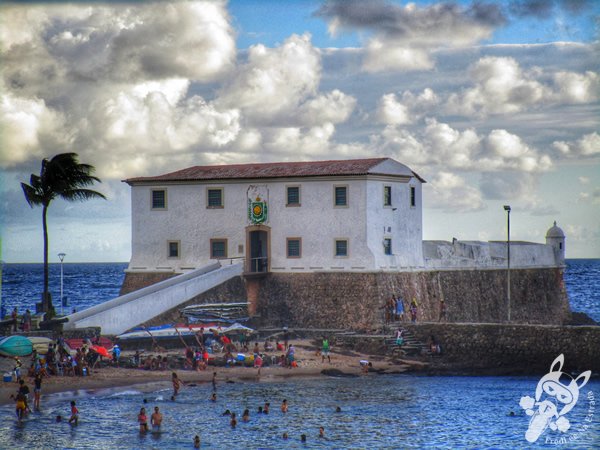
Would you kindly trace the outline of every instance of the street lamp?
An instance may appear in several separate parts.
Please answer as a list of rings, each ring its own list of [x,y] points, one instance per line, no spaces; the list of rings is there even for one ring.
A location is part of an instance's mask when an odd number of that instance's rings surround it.
[[[511,209],[510,205],[504,205],[503,207],[507,214],[507,302],[508,306],[507,310],[508,322],[512,321],[511,320],[511,294],[510,271],[510,215]]]
[[[64,253],[59,253],[58,256],[60,260],[61,264],[61,280],[60,289],[61,309],[61,315],[63,315],[63,302],[64,304],[63,297],[63,263],[64,257],[67,255]]]

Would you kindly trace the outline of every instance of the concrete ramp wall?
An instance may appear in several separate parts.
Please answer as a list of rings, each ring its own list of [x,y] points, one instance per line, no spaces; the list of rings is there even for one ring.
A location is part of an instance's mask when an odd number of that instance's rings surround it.
[[[221,267],[219,263],[215,263],[185,274],[177,276],[95,306],[68,316],[68,322],[63,325],[65,330],[97,326],[101,327],[102,334],[120,334],[163,313],[216,286],[243,273],[243,264],[239,263]]]

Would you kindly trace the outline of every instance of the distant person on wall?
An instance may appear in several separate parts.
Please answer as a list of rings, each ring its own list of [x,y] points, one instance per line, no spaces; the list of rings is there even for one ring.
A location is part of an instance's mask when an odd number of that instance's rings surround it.
[[[11,314],[12,326],[12,330],[13,332],[17,332],[17,328],[18,310],[15,306]]]
[[[403,300],[399,294],[396,300],[396,320],[400,321],[404,321],[404,307]]]
[[[31,323],[32,319],[31,317],[31,313],[29,309],[26,309],[26,311],[24,315],[22,320],[23,322],[23,332],[27,332],[31,331]]]
[[[444,299],[441,299],[439,309],[440,307],[438,323],[439,322],[444,321],[446,321],[446,307]]]
[[[410,306],[411,321],[412,323],[416,323],[417,319],[417,312],[418,308],[416,298],[413,298],[413,299]]]

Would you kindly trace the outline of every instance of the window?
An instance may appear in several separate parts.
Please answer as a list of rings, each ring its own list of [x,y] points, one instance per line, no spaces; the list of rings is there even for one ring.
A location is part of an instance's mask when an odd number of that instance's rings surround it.
[[[335,242],[335,256],[338,257],[344,257],[348,256],[348,241],[344,239],[336,239]]]
[[[300,258],[301,256],[301,238],[287,238],[287,258]]]
[[[223,208],[223,188],[207,188],[207,208]]]
[[[160,190],[153,190],[151,191],[152,197],[151,199],[152,203],[152,208],[153,210],[157,210],[166,209],[166,190],[162,189]]]
[[[211,257],[212,259],[227,258],[227,239],[211,239],[210,241]]]
[[[287,199],[286,206],[300,206],[300,187],[298,186],[289,186],[285,189],[287,189]]]
[[[391,206],[392,204],[392,190],[391,186],[384,186],[384,206]]]
[[[180,256],[180,241],[168,241],[168,258],[179,258]]]
[[[383,242],[384,252],[385,255],[392,255],[392,242],[391,238],[384,238]]]
[[[412,186],[410,188],[410,205],[411,207],[415,207],[416,205],[416,188]]]
[[[347,189],[349,188],[346,186],[334,186],[334,206],[339,207],[343,207],[348,206]]]

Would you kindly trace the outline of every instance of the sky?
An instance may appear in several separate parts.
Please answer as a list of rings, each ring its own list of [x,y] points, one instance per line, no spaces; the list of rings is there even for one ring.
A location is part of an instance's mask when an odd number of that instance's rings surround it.
[[[96,186],[108,199],[77,203],[55,200],[49,207],[50,262],[58,262],[57,253],[66,252],[65,262],[127,262],[131,255],[131,200],[126,178],[155,175],[197,165],[285,161],[390,157],[407,165],[424,178],[423,239],[504,240],[507,232],[504,205],[511,205],[511,239],[541,242],[554,221],[566,232],[566,256],[571,258],[600,257],[600,92],[598,31],[600,2],[592,0],[523,0],[459,2],[373,0],[319,1],[229,1],[73,2],[3,2],[0,6],[0,212],[3,260],[7,262],[42,262],[41,208],[29,208],[19,185],[40,170],[41,159],[65,152],[76,152],[82,162],[94,165],[102,183]]]

